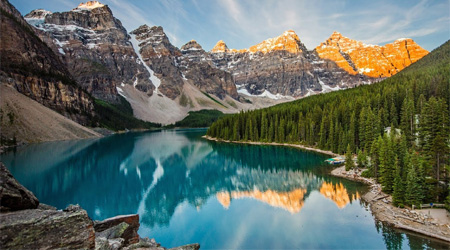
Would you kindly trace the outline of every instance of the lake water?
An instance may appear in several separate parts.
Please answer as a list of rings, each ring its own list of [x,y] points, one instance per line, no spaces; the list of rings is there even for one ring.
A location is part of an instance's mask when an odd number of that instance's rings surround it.
[[[142,237],[154,238],[167,248],[196,242],[201,244],[201,249],[301,249],[360,248],[391,249],[449,248],[445,244],[395,230],[376,222],[367,206],[359,198],[367,189],[364,185],[333,177],[328,174],[332,167],[324,163],[327,156],[294,148],[221,143],[208,141],[200,137],[206,133],[205,129],[191,129],[121,134],[99,139],[45,143],[24,146],[2,155],[1,159],[19,181],[36,195],[41,202],[63,209],[70,204],[80,204],[92,219],[100,220],[122,214],[139,213],[141,226],[139,232]]]

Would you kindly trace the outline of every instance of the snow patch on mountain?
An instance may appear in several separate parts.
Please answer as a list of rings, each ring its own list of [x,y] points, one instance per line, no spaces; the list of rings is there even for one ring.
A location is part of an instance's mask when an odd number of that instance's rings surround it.
[[[154,75],[154,71],[145,63],[139,51],[139,41],[137,41],[136,36],[137,35],[131,34],[131,38],[130,41],[140,61],[146,69],[150,75],[150,78],[149,78],[155,86],[156,87],[155,92],[157,93],[159,87],[161,83],[160,79]]]

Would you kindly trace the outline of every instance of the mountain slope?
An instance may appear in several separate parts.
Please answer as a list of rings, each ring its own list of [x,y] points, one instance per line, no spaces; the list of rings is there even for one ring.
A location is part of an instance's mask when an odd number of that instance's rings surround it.
[[[18,92],[11,86],[2,83],[0,86],[0,111],[2,118],[0,122],[1,128],[1,132],[0,137],[2,141],[1,145],[8,144],[40,142],[44,141],[67,140],[86,138],[100,137],[101,135],[63,116]]]

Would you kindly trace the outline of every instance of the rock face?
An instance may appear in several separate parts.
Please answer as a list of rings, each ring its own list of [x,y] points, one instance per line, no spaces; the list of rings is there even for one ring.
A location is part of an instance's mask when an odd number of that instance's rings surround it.
[[[34,195],[34,194],[21,185],[12,175],[2,162],[0,162],[0,212],[14,211],[26,209],[34,209],[38,207],[39,203],[38,199]]]
[[[227,94],[236,100],[238,96],[231,74],[217,69],[208,59],[208,55],[196,41],[190,41],[179,49],[172,45],[164,32],[162,27],[150,27],[143,25],[130,33],[136,36],[134,37],[138,41],[139,51],[144,61],[162,82],[158,87],[158,91],[173,100],[182,94],[185,81],[189,81],[195,86],[206,93],[213,94],[223,100]]]
[[[146,25],[142,25],[137,29],[129,33],[135,36],[133,38],[137,40],[138,45],[137,49],[143,59],[144,63],[152,70],[160,81],[160,85],[158,87],[158,91],[173,100],[174,99],[181,94],[181,87],[183,83],[182,75],[177,66],[176,57],[181,56],[179,49],[172,45],[164,32],[162,27],[153,27],[151,28]]]
[[[153,92],[154,87],[149,78],[149,74],[138,58],[130,41],[130,37],[120,21],[114,17],[108,6],[95,1],[80,4],[80,5],[71,11],[53,13],[42,10],[35,10],[26,15],[25,19],[39,30],[38,34],[59,56],[79,84],[95,97],[113,103],[119,102],[117,87],[127,84],[131,85],[150,96]]]
[[[216,68],[214,64],[212,64],[208,54],[203,49],[196,41],[192,40],[181,47],[182,57],[178,58],[180,62],[180,68],[183,73],[184,77],[193,82],[193,84],[203,91],[217,96],[221,99],[224,99],[226,95],[228,95],[235,99],[238,99],[238,94],[231,74]]]
[[[1,245],[6,249],[41,249],[55,248],[78,249],[93,249],[95,246],[95,234],[92,223],[85,210],[78,207],[63,211],[51,210],[31,209],[23,210],[12,213],[0,213],[0,221],[2,221],[0,228],[1,235],[0,238]]]
[[[2,11],[0,29],[4,35],[0,36],[0,60],[2,64],[0,71],[4,72],[5,75],[16,80],[14,87],[21,93],[58,112],[82,124],[88,124],[94,111],[92,100],[87,93],[78,88],[67,69],[61,61],[49,47],[36,36],[33,30],[14,7],[5,0],[0,0],[0,7]]]
[[[411,39],[399,39],[389,44],[383,46],[373,45],[368,45],[361,42],[344,37],[338,32],[334,32],[327,40],[319,45],[315,49],[320,58],[334,61],[337,65],[353,75],[360,73],[370,77],[389,77],[399,72],[399,71],[413,63],[429,53],[418,45]]]
[[[218,43],[210,53],[210,57],[214,65],[218,68],[224,71],[229,72],[234,76],[234,80],[239,92],[248,95],[252,95],[267,96],[275,99],[284,96],[302,97],[321,92],[326,92],[351,87],[362,84],[371,83],[370,79],[362,75],[358,75],[354,76],[349,74],[336,65],[333,61],[320,59],[314,51],[308,51],[294,31],[290,30],[277,37],[268,39],[247,49],[239,50],[229,49],[223,41],[219,41]]]

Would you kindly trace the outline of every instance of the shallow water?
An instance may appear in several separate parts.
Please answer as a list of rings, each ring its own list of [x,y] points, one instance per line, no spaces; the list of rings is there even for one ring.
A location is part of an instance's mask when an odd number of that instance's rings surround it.
[[[205,129],[192,129],[120,134],[100,139],[35,144],[22,147],[1,156],[2,160],[21,183],[34,192],[41,202],[55,206],[61,210],[70,204],[80,204],[92,219],[100,220],[121,214],[139,213],[141,226],[139,232],[142,237],[154,238],[167,248],[196,242],[200,243],[202,249],[279,249],[382,248],[396,249],[449,248],[445,244],[409,234],[402,233],[375,221],[366,205],[359,198],[367,189],[364,185],[330,176],[331,167],[323,162],[327,156],[294,148],[285,147],[232,144],[207,141],[200,137],[206,133]]]

